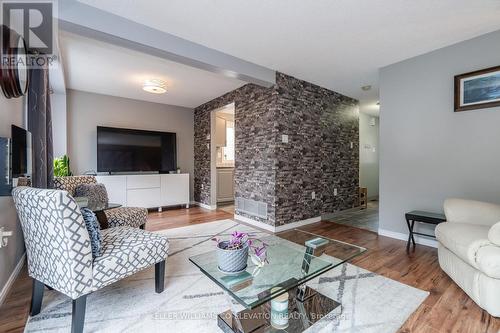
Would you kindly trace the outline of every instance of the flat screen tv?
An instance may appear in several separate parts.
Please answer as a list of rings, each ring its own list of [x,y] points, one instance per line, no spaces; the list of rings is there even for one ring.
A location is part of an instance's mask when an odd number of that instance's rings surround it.
[[[11,169],[12,177],[15,178],[23,176],[31,176],[32,172],[32,150],[31,133],[17,126],[13,125],[11,127],[11,133],[12,141],[11,148]]]
[[[150,131],[105,127],[98,126],[97,129],[97,172],[154,172],[167,173],[176,169],[176,133]]]

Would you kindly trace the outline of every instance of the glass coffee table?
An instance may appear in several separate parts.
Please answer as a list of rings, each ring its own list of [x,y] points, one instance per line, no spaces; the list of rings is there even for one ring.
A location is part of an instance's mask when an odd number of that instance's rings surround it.
[[[227,296],[235,300],[242,306],[244,310],[239,311],[233,306],[228,310],[218,315],[218,325],[225,333],[276,332],[302,332],[324,317],[339,315],[341,310],[341,305],[334,300],[308,287],[305,283],[365,252],[365,248],[338,241],[296,229],[260,238],[269,245],[267,249],[267,258],[269,263],[259,268],[249,257],[246,270],[236,275],[227,275],[218,270],[216,250],[191,257],[190,261],[196,265],[202,272],[224,290]],[[283,306],[288,309],[283,310]]]

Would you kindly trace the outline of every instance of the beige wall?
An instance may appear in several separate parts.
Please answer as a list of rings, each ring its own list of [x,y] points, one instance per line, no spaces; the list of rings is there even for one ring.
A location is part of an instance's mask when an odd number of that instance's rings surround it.
[[[21,228],[13,202],[11,197],[0,197],[0,227],[5,227],[6,230],[14,232],[13,236],[9,238],[7,247],[0,249],[0,291],[3,291],[5,285],[22,256],[24,252],[24,242]],[[12,99],[7,99],[0,92],[0,137],[11,137],[11,123],[24,128],[24,111],[22,98]]]
[[[177,133],[177,163],[183,172],[190,172],[191,198],[193,194],[193,174],[194,164],[193,149],[194,133],[193,110],[188,108],[154,103],[72,90],[68,90],[67,94],[68,120],[68,151],[71,161],[71,167],[74,174],[81,174],[90,170],[96,170],[97,166],[96,151],[96,126],[104,126],[173,132]]]

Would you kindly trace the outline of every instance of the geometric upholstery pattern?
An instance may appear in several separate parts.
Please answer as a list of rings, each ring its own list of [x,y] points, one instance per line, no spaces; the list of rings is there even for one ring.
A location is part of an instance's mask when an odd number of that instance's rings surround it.
[[[76,197],[75,193],[76,189],[79,185],[88,184],[95,184],[98,182],[94,176],[89,176],[83,175],[85,176],[75,176],[55,177],[53,183],[54,189],[63,190],[67,191],[71,196]]]
[[[132,227],[137,228],[146,223],[148,214],[147,208],[129,207],[120,207],[104,211],[108,220],[108,225],[112,228],[120,226],[128,226]]]
[[[107,210],[104,212],[108,221],[108,226],[111,228],[119,226],[124,226],[139,227],[143,225],[147,222],[147,218],[148,212],[146,208],[132,207],[120,207],[115,209]],[[97,179],[93,176],[68,176],[66,177],[56,177],[54,180],[54,187],[61,190],[67,190],[73,197],[77,193],[83,192],[89,189],[87,186],[81,186],[79,185],[92,184],[97,184]],[[105,196],[102,194],[98,195],[103,198],[107,198],[107,192]]]
[[[101,231],[103,238],[103,251],[102,255],[94,260],[93,269],[93,288],[99,289],[116,281],[131,275],[145,268],[162,261],[167,257],[168,253],[169,243],[168,239],[164,236],[135,228],[127,227],[120,227],[118,228],[109,228]]]
[[[16,187],[12,193],[13,199],[20,219],[25,241],[28,263],[28,272],[31,277],[75,299],[92,291],[92,258],[90,240],[80,209],[74,200],[67,192],[55,190],[47,190],[24,187]]]
[[[28,270],[29,276],[74,299],[117,281],[153,264],[166,260],[168,249],[168,239],[164,236],[151,233],[137,228],[123,227],[112,228],[100,231],[103,237],[102,246],[102,255],[93,261],[89,235],[79,207],[67,191],[38,189],[26,187],[16,187],[12,192],[13,199],[20,219],[25,241],[28,261]]]

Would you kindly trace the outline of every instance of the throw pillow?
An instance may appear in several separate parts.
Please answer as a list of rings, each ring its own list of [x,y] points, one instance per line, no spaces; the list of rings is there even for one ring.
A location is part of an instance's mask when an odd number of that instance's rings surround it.
[[[92,255],[94,259],[102,255],[102,239],[100,227],[99,223],[96,216],[90,209],[86,208],[81,208],[81,212],[87,229],[89,234],[90,241],[91,243]]]
[[[98,183],[96,184],[82,184],[76,187],[75,192],[75,197],[88,197],[88,206],[95,206],[109,203],[108,202],[108,197],[106,189],[103,184]]]

